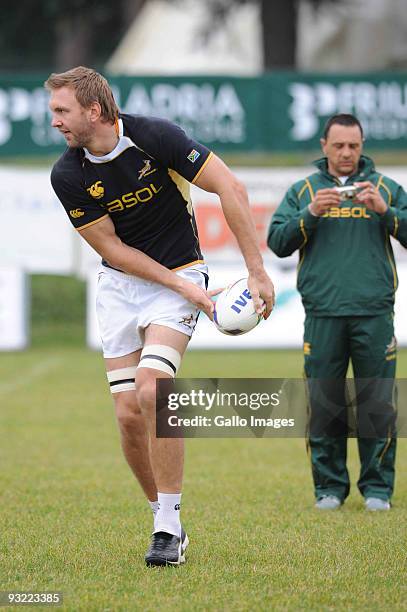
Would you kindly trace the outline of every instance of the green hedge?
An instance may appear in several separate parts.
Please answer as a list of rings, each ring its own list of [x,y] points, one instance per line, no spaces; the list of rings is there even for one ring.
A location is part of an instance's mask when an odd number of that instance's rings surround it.
[[[33,346],[39,346],[56,344],[81,345],[85,344],[86,302],[86,287],[85,282],[73,277],[42,275],[32,275],[31,280],[31,338]]]

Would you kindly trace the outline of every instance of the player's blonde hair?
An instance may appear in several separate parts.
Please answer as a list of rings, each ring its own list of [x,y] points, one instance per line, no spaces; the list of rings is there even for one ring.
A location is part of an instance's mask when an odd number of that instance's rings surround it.
[[[114,124],[118,116],[119,110],[117,106],[111,89],[106,79],[100,74],[94,70],[83,66],[79,66],[61,73],[52,73],[44,84],[45,88],[50,91],[64,87],[70,87],[74,90],[77,101],[85,108],[89,108],[93,102],[98,102],[101,107],[101,117],[107,122]]]

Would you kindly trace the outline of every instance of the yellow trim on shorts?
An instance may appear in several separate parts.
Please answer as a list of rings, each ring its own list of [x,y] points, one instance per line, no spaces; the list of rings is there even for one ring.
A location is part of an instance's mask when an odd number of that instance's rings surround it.
[[[93,225],[101,221],[107,217],[109,217],[109,214],[107,214],[83,226],[76,228],[74,228],[80,231]]]
[[[204,163],[199,170],[195,176],[192,180],[191,183],[194,184],[195,182],[199,177],[209,161],[212,157],[213,156],[213,152],[210,152],[207,158]]]
[[[205,263],[204,260],[197,260],[190,263],[186,264],[185,264],[176,268],[170,269],[173,271],[178,271],[192,266],[196,264],[203,264]]]

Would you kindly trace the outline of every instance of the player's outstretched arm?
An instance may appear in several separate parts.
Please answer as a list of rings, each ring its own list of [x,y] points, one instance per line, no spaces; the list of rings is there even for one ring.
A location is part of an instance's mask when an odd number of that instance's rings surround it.
[[[100,221],[80,231],[81,235],[100,256],[113,267],[120,270],[147,280],[159,283],[175,291],[194,304],[212,319],[214,305],[210,298],[215,292],[207,292],[196,285],[186,280],[160,264],[142,252],[123,243],[117,235],[112,221],[109,216]]]
[[[260,314],[263,309],[262,298],[266,304],[265,319],[269,316],[274,304],[274,287],[264,268],[262,257],[259,249],[255,227],[250,210],[246,188],[229,169],[217,156],[213,155],[195,183],[199,187],[207,191],[218,194],[226,220],[236,238],[245,261],[249,274],[249,287],[256,310]]]

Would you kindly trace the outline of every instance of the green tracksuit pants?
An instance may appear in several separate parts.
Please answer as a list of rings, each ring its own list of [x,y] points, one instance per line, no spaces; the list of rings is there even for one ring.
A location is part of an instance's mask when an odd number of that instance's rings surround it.
[[[358,488],[363,496],[390,499],[394,488],[396,443],[395,422],[395,394],[396,344],[394,336],[393,313],[383,315],[356,317],[320,317],[306,316],[304,334],[305,373],[307,380],[310,412],[309,429],[309,446],[316,499],[326,495],[334,495],[343,500],[348,496],[350,487],[347,465],[348,411],[346,393],[346,374],[351,360],[355,382],[356,416],[359,457],[361,464]]]

